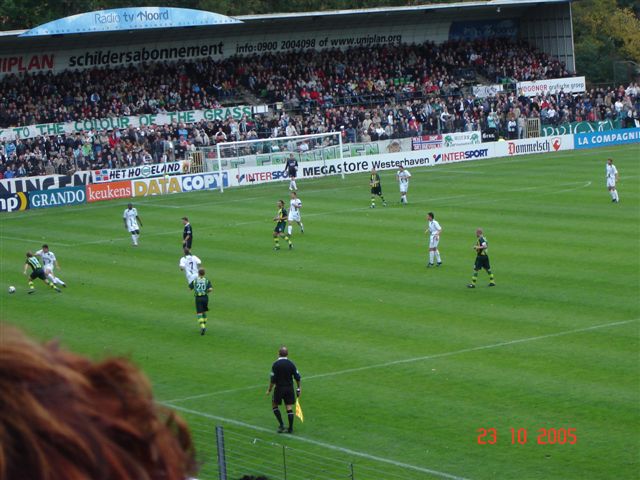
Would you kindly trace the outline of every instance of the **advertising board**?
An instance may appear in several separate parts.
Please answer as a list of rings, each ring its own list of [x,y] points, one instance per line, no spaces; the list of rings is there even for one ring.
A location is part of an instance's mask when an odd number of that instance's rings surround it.
[[[35,191],[29,192],[29,203],[31,209],[55,207],[69,205],[76,205],[86,203],[86,186],[80,186],[78,187],[69,187],[58,189]]]
[[[93,202],[102,201],[132,197],[132,188],[131,181],[119,181],[117,182],[113,182],[101,184],[91,184],[86,186],[87,202]]]
[[[581,149],[594,148],[604,146],[618,145],[636,143],[640,143],[640,128],[633,128],[631,129],[621,129],[602,132],[580,133],[575,135],[575,149]]]

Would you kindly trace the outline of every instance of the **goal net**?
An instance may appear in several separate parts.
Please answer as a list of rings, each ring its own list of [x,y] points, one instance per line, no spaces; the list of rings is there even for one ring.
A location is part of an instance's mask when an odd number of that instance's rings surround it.
[[[326,161],[344,158],[341,132],[329,132],[329,133],[239,141],[235,142],[222,142],[212,146],[198,148],[192,155],[192,163],[209,172],[227,172],[230,177],[237,175],[251,167],[256,167],[256,171],[261,170],[257,167],[275,166],[282,170],[288,158],[293,154],[299,164],[299,169],[303,168],[305,162],[320,162],[324,165]]]

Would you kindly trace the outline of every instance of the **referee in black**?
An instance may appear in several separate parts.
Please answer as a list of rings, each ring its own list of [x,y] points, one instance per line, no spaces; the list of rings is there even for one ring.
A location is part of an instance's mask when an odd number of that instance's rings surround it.
[[[188,217],[182,217],[182,221],[184,226],[183,235],[183,248],[187,248],[192,249],[192,244],[193,234],[191,225],[189,221]]]
[[[275,387],[272,399],[272,408],[275,416],[279,423],[278,433],[293,433],[294,412],[293,407],[296,402],[296,396],[299,397],[301,393],[301,387],[300,385],[301,377],[294,363],[288,359],[288,350],[286,346],[282,346],[279,350],[279,358],[273,363],[270,376],[270,383],[265,395],[269,395]],[[286,407],[288,419],[288,429],[285,428],[279,406],[284,401]],[[297,386],[295,393],[293,387],[293,379],[295,379]]]

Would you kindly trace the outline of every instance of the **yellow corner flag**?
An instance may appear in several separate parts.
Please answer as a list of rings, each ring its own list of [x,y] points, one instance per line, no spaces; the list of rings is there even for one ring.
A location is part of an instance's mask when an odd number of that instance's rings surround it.
[[[301,422],[304,422],[304,416],[301,405],[299,401],[300,400],[296,400],[296,405],[295,416],[299,418]]]

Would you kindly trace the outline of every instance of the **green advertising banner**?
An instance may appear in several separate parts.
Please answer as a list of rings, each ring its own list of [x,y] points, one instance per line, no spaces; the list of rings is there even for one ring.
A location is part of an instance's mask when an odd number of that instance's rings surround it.
[[[267,111],[267,106],[262,106],[238,106],[213,109],[170,112],[135,116],[113,117],[97,119],[89,119],[70,122],[41,124],[0,129],[0,141],[11,141],[17,139],[24,139],[47,135],[58,135],[79,133],[90,130],[103,131],[113,129],[125,129],[131,127],[140,127],[153,125],[188,124],[205,121],[225,120],[230,117],[239,121],[244,115],[250,116],[254,113],[262,113]]]
[[[542,136],[554,136],[574,134],[583,133],[600,132],[618,129],[622,128],[620,120],[608,120],[604,121],[590,122],[585,121],[579,122],[564,123],[557,126],[547,125],[541,127]]]

